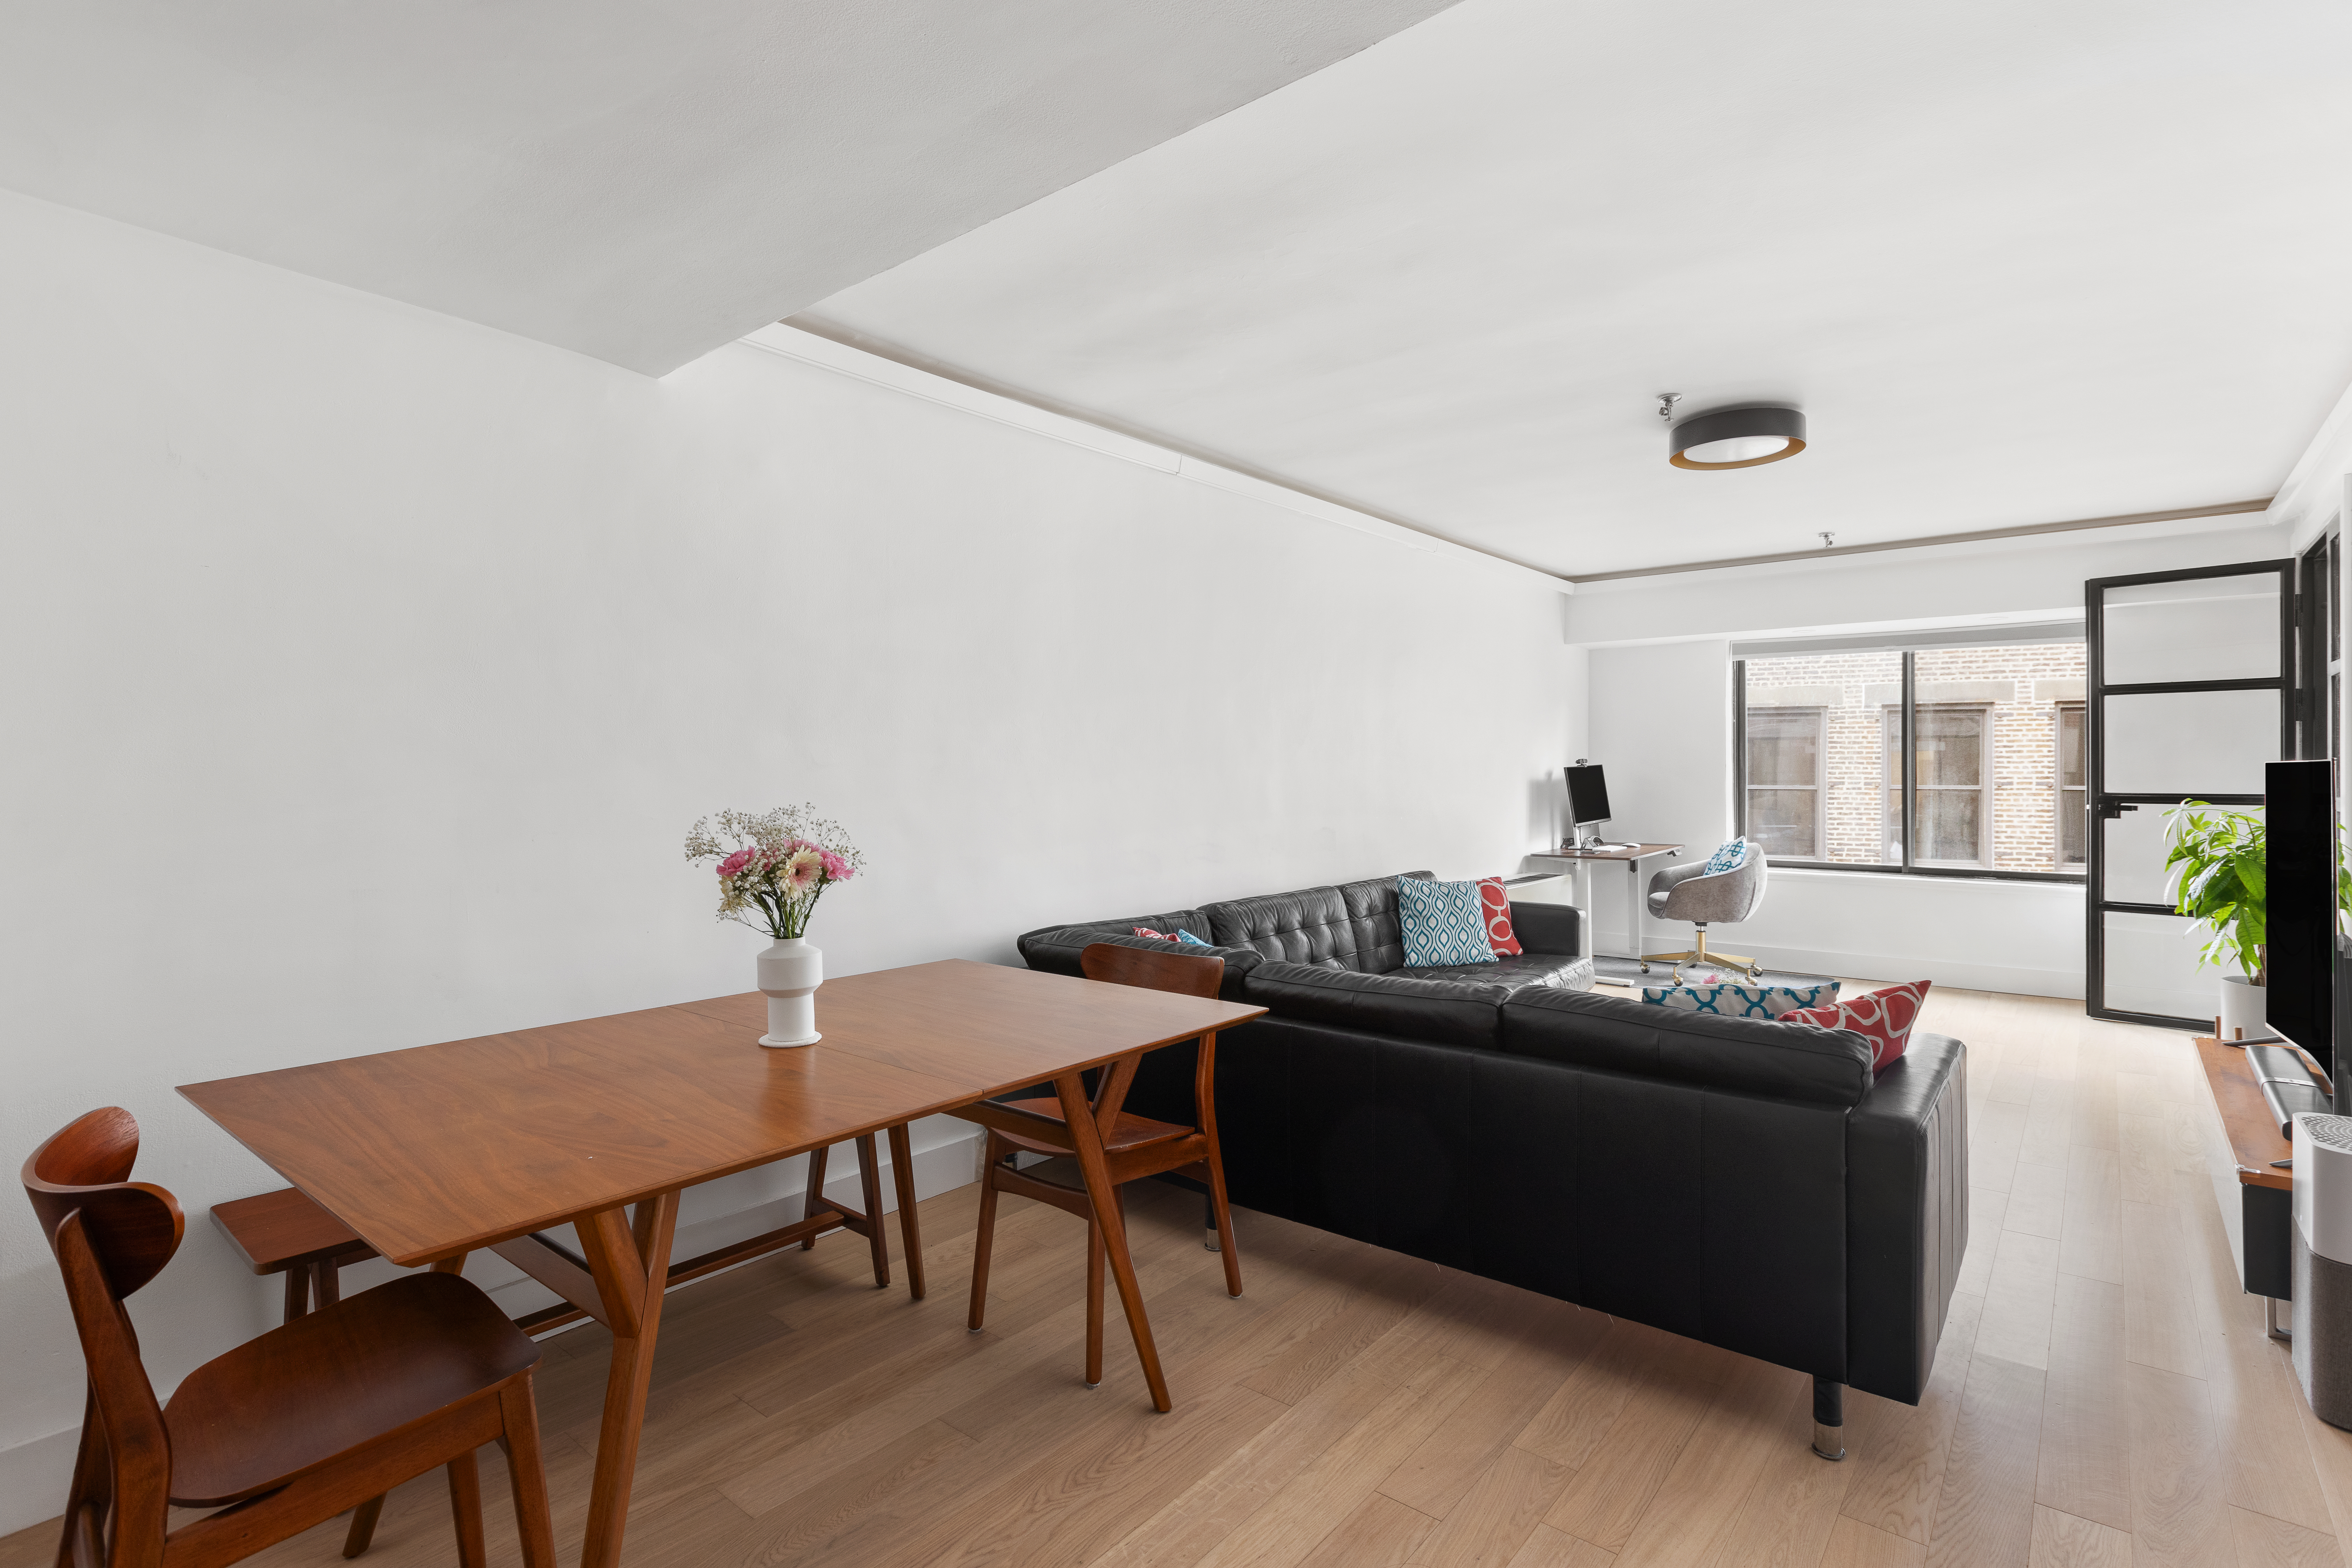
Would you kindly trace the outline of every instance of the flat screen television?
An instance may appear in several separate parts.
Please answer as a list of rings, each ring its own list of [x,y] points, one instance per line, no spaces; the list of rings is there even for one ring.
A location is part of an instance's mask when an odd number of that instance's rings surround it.
[[[2304,1050],[2332,1080],[2336,1079],[2335,1047],[2344,954],[2338,931],[2336,894],[2336,841],[2335,763],[2322,760],[2269,763],[2265,779],[2266,1021],[2273,1031]],[[2337,1109],[2346,1109],[2347,1086],[2337,1082]]]

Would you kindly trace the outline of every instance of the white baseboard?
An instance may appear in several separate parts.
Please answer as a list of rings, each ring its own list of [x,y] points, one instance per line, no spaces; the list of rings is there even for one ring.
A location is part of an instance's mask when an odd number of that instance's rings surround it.
[[[1948,987],[2080,1000],[2085,996],[2085,977],[2081,969],[2050,969],[1978,963],[1914,956],[1786,948],[1740,942],[1728,944],[1731,950],[1758,959],[1765,967],[1797,973],[1898,982],[1926,980]],[[1620,934],[1601,932],[1595,947],[1603,952],[1627,952]]]
[[[68,1427],[0,1449],[0,1534],[58,1518],[79,1442],[79,1427]],[[982,1135],[978,1127],[940,1121],[916,1124],[913,1154],[918,1197],[926,1198],[975,1183]],[[799,1217],[805,1191],[803,1184],[781,1197],[680,1228],[672,1255],[688,1258],[776,1228]],[[476,1254],[467,1271],[510,1314],[518,1315],[554,1302],[557,1297],[492,1255]],[[859,1176],[854,1146],[844,1145],[829,1157],[825,1192],[855,1205],[859,1194]],[[400,1271],[373,1259],[344,1271],[347,1291],[366,1288]],[[896,1212],[895,1183],[886,1142],[877,1140],[884,1165],[882,1187],[886,1212]]]
[[[0,1450],[0,1532],[11,1532],[47,1521],[58,1521],[79,1441],[80,1428],[74,1426]]]

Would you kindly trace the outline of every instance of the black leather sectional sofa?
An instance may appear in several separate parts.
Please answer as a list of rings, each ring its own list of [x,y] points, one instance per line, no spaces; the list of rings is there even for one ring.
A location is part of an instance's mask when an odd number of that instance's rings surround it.
[[[1904,1057],[1874,1078],[1867,1044],[1852,1034],[1681,1012],[1592,993],[1578,910],[1566,905],[1512,904],[1524,957],[1449,970],[1403,969],[1393,877],[1028,932],[1018,943],[1030,967],[1072,973],[1090,942],[1157,947],[1130,929],[1192,930],[1226,960],[1224,994],[1269,1007],[1269,1016],[1220,1036],[1216,1111],[1234,1202],[1814,1374],[1832,1422],[1838,1384],[1916,1405],[1927,1380],[1968,1236],[1965,1048],[1958,1040],[1915,1031]],[[1128,1103],[1144,1115],[1190,1120],[1192,1048],[1178,1046],[1148,1058]]]

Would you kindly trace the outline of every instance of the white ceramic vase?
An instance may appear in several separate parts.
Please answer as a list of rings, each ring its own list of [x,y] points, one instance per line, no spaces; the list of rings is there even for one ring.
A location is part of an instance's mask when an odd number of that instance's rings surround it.
[[[757,1042],[763,1047],[779,1047],[806,1046],[821,1039],[814,1024],[814,993],[823,982],[822,952],[804,938],[780,938],[758,956],[758,987],[767,997],[768,1032]]]
[[[2224,975],[2220,989],[2220,1026],[2223,1041],[2239,1037],[2241,1030],[2244,1038],[2258,1039],[2266,1037],[2266,989],[2241,974]]]

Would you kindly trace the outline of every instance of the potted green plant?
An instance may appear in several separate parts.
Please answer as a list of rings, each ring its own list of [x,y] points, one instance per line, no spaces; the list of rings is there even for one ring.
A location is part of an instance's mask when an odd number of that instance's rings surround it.
[[[2266,853],[2263,819],[2249,814],[2225,811],[2192,799],[2168,812],[2168,871],[2180,867],[2176,896],[2177,912],[2200,921],[2211,933],[2200,956],[2216,967],[2234,962],[2242,973],[2224,976],[2219,1017],[2225,1039],[2240,1027],[2256,1035],[2266,1018]],[[2336,905],[2339,917],[2352,917],[2352,868],[2347,869],[2339,838],[2335,878]]]
[[[2263,821],[2259,816],[2218,808],[2200,801],[2189,801],[2167,812],[2168,874],[2178,873],[2175,896],[2177,912],[2198,921],[2208,934],[2199,955],[2203,963],[2225,969],[2233,965],[2242,973],[2223,974],[2218,1015],[2223,1038],[2234,1037],[2235,1030],[2259,1036],[2266,1015],[2266,853]]]

